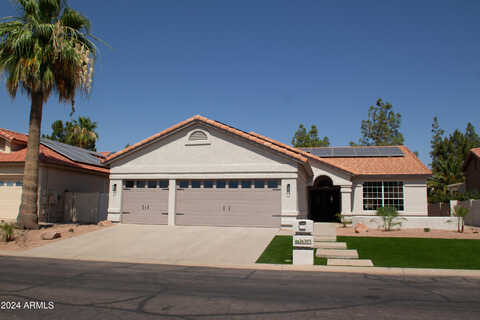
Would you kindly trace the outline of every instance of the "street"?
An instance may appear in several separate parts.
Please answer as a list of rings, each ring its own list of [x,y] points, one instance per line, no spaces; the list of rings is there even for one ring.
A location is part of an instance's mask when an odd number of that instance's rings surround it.
[[[273,271],[207,268],[163,265],[76,261],[0,256],[0,319],[237,319],[480,319],[480,279],[432,277],[402,277],[322,272]]]

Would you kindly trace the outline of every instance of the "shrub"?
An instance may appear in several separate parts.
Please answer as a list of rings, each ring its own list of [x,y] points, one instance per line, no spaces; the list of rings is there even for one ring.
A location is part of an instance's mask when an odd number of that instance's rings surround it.
[[[376,210],[376,215],[382,218],[383,222],[383,227],[385,231],[391,231],[392,227],[397,226],[401,226],[403,222],[399,221],[395,221],[398,220],[406,220],[406,219],[402,217],[398,217],[398,212],[395,208],[391,207],[381,207]]]
[[[348,218],[344,215],[340,214],[342,213],[338,213],[335,215],[339,222],[342,224],[343,228],[344,228],[348,225],[352,224],[352,220]]]
[[[469,210],[469,209],[460,205],[456,205],[458,206],[455,206],[454,214],[457,218],[458,216],[458,221],[457,228],[458,232],[463,233],[464,231],[464,219],[467,214],[468,216]]]
[[[10,223],[3,223],[1,224],[0,225],[0,230],[2,237],[5,242],[13,241],[14,237],[14,224]]]
[[[426,227],[428,228],[424,228],[424,232],[430,232],[430,228]]]

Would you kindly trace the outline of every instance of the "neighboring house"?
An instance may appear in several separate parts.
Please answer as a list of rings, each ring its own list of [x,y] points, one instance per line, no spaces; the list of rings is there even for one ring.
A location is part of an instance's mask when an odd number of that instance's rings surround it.
[[[480,192],[480,148],[472,148],[468,154],[462,168],[465,178],[465,187],[466,191],[475,192],[475,191]]]
[[[39,161],[40,159],[39,178],[39,216],[41,220],[48,221],[62,220],[63,214],[63,196],[65,191],[76,192],[108,192],[108,182],[109,170],[101,162],[105,155],[46,139],[41,139]],[[27,135],[0,128],[0,219],[13,219],[17,218],[21,197],[23,176],[27,142]]]
[[[110,167],[110,190],[108,216],[109,220],[126,223],[229,226],[290,227],[295,219],[302,217],[320,221],[334,221],[336,212],[364,219],[371,219],[379,206],[395,206],[401,215],[408,217],[408,224],[416,227],[427,225],[427,179],[432,173],[406,146],[379,147],[295,148],[273,140],[253,132],[248,133],[219,122],[199,116],[195,116],[107,157],[104,163]]]

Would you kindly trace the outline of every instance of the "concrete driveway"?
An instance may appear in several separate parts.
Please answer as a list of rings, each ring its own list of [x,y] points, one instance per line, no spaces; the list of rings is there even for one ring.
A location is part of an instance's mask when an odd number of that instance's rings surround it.
[[[20,256],[101,261],[198,265],[238,265],[253,264],[279,230],[275,228],[208,227],[192,227],[148,225],[127,225],[121,224],[116,226],[60,241],[26,251],[20,254]]]

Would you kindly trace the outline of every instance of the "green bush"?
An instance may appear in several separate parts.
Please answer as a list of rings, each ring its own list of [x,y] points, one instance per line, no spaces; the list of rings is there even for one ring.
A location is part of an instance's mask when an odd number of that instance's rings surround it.
[[[347,218],[346,216],[341,214],[342,213],[337,213],[335,216],[342,225],[344,229],[347,225],[351,225],[352,223],[352,222],[351,218]]]
[[[10,223],[3,223],[1,224],[0,225],[0,230],[2,237],[5,242],[13,241],[14,239],[14,228],[15,230],[14,224]]]
[[[395,226],[401,226],[402,222],[397,220],[406,220],[406,219],[402,217],[398,217],[398,212],[395,208],[391,207],[381,207],[376,210],[376,215],[382,218],[383,222],[383,227],[385,231],[389,231]]]
[[[458,223],[457,228],[458,232],[463,233],[464,231],[464,219],[467,214],[468,216],[469,210],[469,209],[460,205],[456,205],[458,206],[455,206],[454,214],[457,218],[458,216]]]

